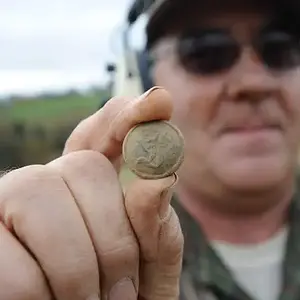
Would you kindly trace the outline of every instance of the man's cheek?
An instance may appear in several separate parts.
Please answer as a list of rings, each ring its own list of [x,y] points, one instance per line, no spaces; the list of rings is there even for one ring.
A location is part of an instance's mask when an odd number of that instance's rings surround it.
[[[299,112],[297,107],[289,121],[287,130],[286,135],[286,139],[288,150],[291,154],[292,156],[297,155],[300,159],[300,110]]]
[[[296,96],[294,97],[298,100],[291,103],[290,108],[290,114],[289,114],[287,122],[289,127],[289,131],[293,132],[294,138],[300,142],[300,93]]]

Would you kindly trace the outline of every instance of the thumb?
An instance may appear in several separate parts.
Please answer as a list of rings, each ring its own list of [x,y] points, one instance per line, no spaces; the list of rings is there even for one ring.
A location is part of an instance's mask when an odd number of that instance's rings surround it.
[[[170,204],[173,192],[173,187],[177,180],[177,176],[174,175],[169,177],[157,180],[146,180],[138,179],[126,190],[125,200],[126,210],[133,228],[138,239],[141,251],[140,281],[139,290],[139,299],[154,300],[173,300],[178,299],[179,293],[179,281],[181,270],[183,247],[183,237],[178,218]]]
[[[116,97],[107,102],[104,107],[80,123],[73,131],[67,141],[63,153],[64,155],[74,151],[87,150],[91,150],[99,152],[105,156],[116,166],[120,165],[120,158],[122,151],[122,145],[125,137],[129,130],[139,123],[155,120],[170,120],[172,109],[172,102],[170,94],[164,89],[160,87],[153,87],[138,98],[128,98]]]

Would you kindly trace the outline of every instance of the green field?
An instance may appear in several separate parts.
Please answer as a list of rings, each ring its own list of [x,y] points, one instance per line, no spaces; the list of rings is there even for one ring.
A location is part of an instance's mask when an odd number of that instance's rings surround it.
[[[21,123],[25,125],[34,125],[53,126],[58,125],[56,122],[60,123],[65,122],[69,123],[83,118],[96,111],[99,107],[105,96],[104,93],[92,94],[92,93],[84,95],[74,93],[63,95],[58,95],[54,97],[42,96],[30,99],[15,99],[7,106],[3,107],[1,115],[6,117],[6,121],[12,123]]]
[[[10,101],[0,102],[0,133],[1,137],[0,150],[0,170],[22,166],[34,163],[45,163],[61,154],[66,140],[72,131],[81,120],[96,112],[104,101],[106,101],[108,94],[105,89],[95,89],[95,88],[83,94],[73,91],[55,95],[45,94],[30,98],[18,97],[11,98]]]

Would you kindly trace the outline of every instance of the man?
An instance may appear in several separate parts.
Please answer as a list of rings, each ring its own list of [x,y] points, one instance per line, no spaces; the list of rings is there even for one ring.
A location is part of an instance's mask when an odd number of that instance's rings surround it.
[[[148,10],[150,17],[147,29],[148,47],[154,61],[152,72],[155,83],[167,89],[155,88],[137,99],[112,99],[99,111],[79,124],[68,140],[62,157],[44,166],[31,166],[10,172],[0,180],[1,251],[0,256],[0,300],[43,299],[124,299],[169,300],[181,299],[288,300],[300,299],[300,278],[299,199],[296,172],[300,130],[300,91],[297,85],[300,80],[299,9],[296,3],[268,1],[207,0],[195,1],[155,0]],[[175,186],[175,176],[157,180],[137,180],[126,192],[124,199],[117,175],[122,142],[129,129],[137,123],[154,119],[169,119],[180,128],[185,138],[186,146],[184,163],[178,173],[179,179]],[[172,203],[177,213],[168,205],[175,190],[176,197]]]
[[[148,46],[153,55],[155,63],[153,74],[156,83],[163,86],[171,92],[174,105],[172,120],[181,129],[186,141],[185,162],[179,173],[180,180],[176,189],[179,202],[195,221],[196,226],[182,210],[177,211],[185,234],[186,249],[183,276],[188,272],[194,286],[200,286],[221,299],[300,299],[299,288],[300,263],[298,259],[299,239],[294,236],[298,226],[296,219],[287,216],[288,212],[298,215],[297,209],[289,207],[294,193],[294,170],[296,165],[299,140],[299,91],[297,85],[299,79],[299,24],[297,7],[290,3],[282,3],[271,1],[194,1],[186,7],[179,0],[171,13],[171,1],[165,1],[165,12],[152,18],[148,26]],[[211,243],[209,248],[206,239]]]

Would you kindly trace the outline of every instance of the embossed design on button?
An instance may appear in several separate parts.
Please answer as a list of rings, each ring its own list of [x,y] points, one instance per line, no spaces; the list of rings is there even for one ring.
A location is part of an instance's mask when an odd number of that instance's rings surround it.
[[[123,143],[123,156],[126,163],[130,170],[140,177],[146,179],[154,179],[163,178],[172,175],[177,171],[184,159],[184,139],[179,129],[167,121],[152,121],[139,124],[130,130],[126,136]]]

